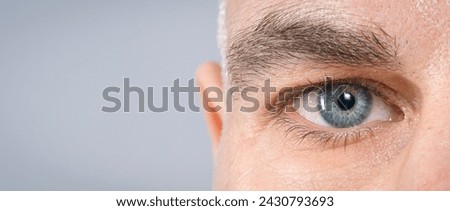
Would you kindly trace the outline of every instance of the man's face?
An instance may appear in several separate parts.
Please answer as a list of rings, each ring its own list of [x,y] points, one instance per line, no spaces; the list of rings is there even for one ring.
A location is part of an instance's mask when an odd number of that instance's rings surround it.
[[[259,108],[244,113],[240,108],[254,106],[256,102],[243,99],[242,94],[235,94],[227,104],[232,106],[232,112],[219,111],[220,126],[212,128],[219,131],[220,136],[215,143],[215,189],[264,190],[284,190],[439,189],[450,190],[450,119],[449,113],[450,93],[450,1],[293,1],[286,0],[254,1],[233,0],[228,2],[226,9],[226,23],[227,38],[224,44],[227,77],[223,92],[233,87],[241,92],[247,87],[257,87],[259,91],[247,92],[248,96],[258,100]],[[262,90],[268,78],[274,90],[268,93]]]

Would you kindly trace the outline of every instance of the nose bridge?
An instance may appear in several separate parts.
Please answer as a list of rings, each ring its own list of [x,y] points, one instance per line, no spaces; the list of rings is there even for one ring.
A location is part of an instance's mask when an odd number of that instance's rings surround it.
[[[423,93],[424,94],[420,110],[420,119],[414,134],[414,140],[412,140],[407,159],[403,167],[402,175],[403,181],[401,184],[403,189],[450,190],[450,132],[449,128],[450,124],[450,91],[448,83],[449,79],[448,74],[444,77],[434,78],[437,83],[431,84],[430,82],[428,91]],[[448,72],[447,69],[442,72]],[[447,81],[447,83],[442,82]]]

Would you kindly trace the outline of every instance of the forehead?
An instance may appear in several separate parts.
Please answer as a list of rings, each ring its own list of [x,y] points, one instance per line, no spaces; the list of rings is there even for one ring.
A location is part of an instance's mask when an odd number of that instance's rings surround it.
[[[392,1],[388,0],[384,1],[354,0],[332,1],[324,1],[270,0],[265,1],[245,0],[228,0],[226,11],[226,24],[229,39],[226,44],[227,48],[233,41],[233,37],[239,36],[239,33],[252,27],[257,25],[266,15],[275,10],[280,11],[294,11],[292,19],[301,18],[302,13],[315,12],[326,18],[338,18],[350,20],[353,23],[359,24],[370,23],[381,27],[386,33],[395,38],[398,46],[398,53],[405,64],[414,63],[414,68],[426,68],[417,66],[417,61],[423,60],[419,54],[424,55],[429,55],[442,54],[442,51],[448,51],[448,45],[447,39],[450,35],[450,16],[447,14],[450,9],[450,1],[418,1],[404,0]],[[419,49],[418,54],[411,53]],[[423,66],[430,65],[423,62]]]
[[[392,24],[404,21],[415,21],[422,20],[424,23],[434,25],[439,24],[443,19],[449,20],[447,12],[450,10],[450,1],[399,0],[395,1],[385,0],[380,0],[376,1],[370,0],[349,0],[335,1],[325,0],[309,1],[287,0],[268,0],[264,1],[246,0],[227,0],[227,10],[228,18],[238,20],[242,23],[250,23],[264,16],[264,14],[276,9],[290,8],[294,7],[299,10],[313,10],[317,8],[328,8],[328,9],[355,15],[360,15],[359,19],[377,22],[394,21]]]

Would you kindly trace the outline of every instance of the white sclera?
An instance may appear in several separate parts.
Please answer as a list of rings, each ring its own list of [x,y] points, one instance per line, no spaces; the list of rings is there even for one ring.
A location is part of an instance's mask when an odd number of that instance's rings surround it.
[[[370,93],[372,98],[372,107],[370,111],[369,109],[369,114],[360,124],[355,126],[363,125],[371,122],[378,121],[392,121],[393,109],[380,97]],[[309,111],[303,107],[303,102],[302,100],[306,97],[300,97],[295,98],[297,105],[301,106],[297,109],[297,113],[302,117],[309,121],[318,125],[329,127],[334,127],[325,121],[325,120],[317,109],[314,111]],[[309,108],[313,108],[319,105],[320,102],[321,107],[325,107],[323,98],[319,99],[318,95],[320,95],[315,91],[307,93],[303,93],[307,95],[308,103]],[[346,97],[351,97],[349,96],[343,96]]]

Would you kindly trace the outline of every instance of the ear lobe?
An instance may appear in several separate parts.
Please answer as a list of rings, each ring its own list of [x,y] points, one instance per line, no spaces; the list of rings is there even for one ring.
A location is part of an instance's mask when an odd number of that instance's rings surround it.
[[[206,123],[212,140],[213,153],[216,154],[221,135],[222,129],[222,123],[224,104],[223,99],[223,94],[222,95],[222,100],[217,101],[216,96],[210,96],[215,94],[205,93],[205,89],[215,87],[214,89],[220,89],[220,92],[223,93],[223,89],[221,68],[220,65],[214,62],[205,62],[197,68],[196,77],[196,81],[200,89],[200,93],[202,101]],[[211,97],[212,97],[216,98],[214,101]]]

